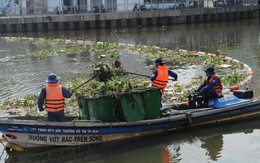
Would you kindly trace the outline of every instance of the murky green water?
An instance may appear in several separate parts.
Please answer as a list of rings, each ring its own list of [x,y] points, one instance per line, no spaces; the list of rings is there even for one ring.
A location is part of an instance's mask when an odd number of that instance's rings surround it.
[[[112,144],[105,146],[83,147],[54,149],[46,151],[28,152],[17,154],[6,154],[4,151],[0,158],[2,162],[47,162],[104,162],[109,163],[120,162],[133,163],[131,162],[156,163],[165,161],[176,162],[257,162],[260,157],[259,153],[260,149],[260,120],[252,120],[244,122],[200,129],[193,129],[167,135],[161,135],[150,138],[145,138],[123,143]],[[10,36],[45,37],[74,39],[76,38],[96,41],[119,42],[128,44],[155,45],[174,49],[179,48],[191,50],[197,50],[214,53],[219,49],[221,54],[240,60],[247,64],[253,69],[254,75],[253,81],[250,85],[250,89],[254,89],[254,94],[258,99],[260,96],[260,87],[258,83],[260,82],[260,19],[245,20],[199,24],[194,24],[154,27],[148,28],[118,29],[74,31],[69,31],[5,34]],[[50,72],[54,72],[61,76],[62,81],[76,76],[87,75],[91,69],[89,65],[90,60],[97,61],[95,57],[87,55],[77,56],[68,56],[54,57],[47,60],[27,62],[0,62],[0,100],[10,97],[16,97],[31,93],[38,92],[45,83],[46,77]],[[3,58],[34,51],[38,49],[53,48],[51,47],[38,47],[31,43],[19,42],[7,42],[0,39],[0,60]],[[124,56],[123,60],[123,65],[127,70],[142,73],[149,73],[143,62],[144,60],[135,56]]]

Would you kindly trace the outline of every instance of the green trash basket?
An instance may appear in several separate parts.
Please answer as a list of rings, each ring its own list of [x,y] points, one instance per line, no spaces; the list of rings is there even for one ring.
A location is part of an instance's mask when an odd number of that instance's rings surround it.
[[[88,101],[87,97],[83,96],[81,97],[79,97],[78,100],[82,102],[79,103],[79,107],[81,105],[82,108],[80,108],[82,112],[81,119],[84,120],[90,120],[89,112],[88,105]]]
[[[148,88],[142,92],[143,100],[144,100],[145,108],[146,119],[154,119],[160,117],[161,112],[160,107],[160,88]]]
[[[89,116],[90,120],[99,120],[103,122],[112,122],[116,121],[116,118],[114,116],[113,111],[114,113],[113,97],[111,96],[101,96],[103,97],[93,98],[87,98],[88,108],[89,112]]]
[[[121,98],[120,99],[120,107],[122,111],[124,117],[126,121],[131,122],[137,121],[140,120],[144,120],[145,118],[145,105],[142,96],[142,94],[138,92],[132,92],[130,93],[122,94]]]

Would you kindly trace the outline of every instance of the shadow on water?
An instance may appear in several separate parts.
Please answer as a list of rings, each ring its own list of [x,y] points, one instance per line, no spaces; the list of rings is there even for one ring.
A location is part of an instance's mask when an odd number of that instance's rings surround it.
[[[113,142],[111,143],[94,145],[70,147],[64,147],[45,149],[30,150],[23,152],[9,152],[6,162],[28,162],[26,163],[45,162],[84,162],[106,162],[110,163],[115,162],[142,162],[146,163],[155,162],[181,162],[183,153],[182,149],[184,144],[193,144],[199,148],[206,151],[206,155],[209,157],[208,160],[215,161],[222,156],[220,154],[224,145],[223,136],[238,133],[242,133],[249,134],[260,128],[259,126],[260,122],[259,120],[248,120],[250,121],[234,123],[203,128],[197,128],[186,130],[182,130],[178,132],[172,132],[168,134],[159,135],[126,141]]]

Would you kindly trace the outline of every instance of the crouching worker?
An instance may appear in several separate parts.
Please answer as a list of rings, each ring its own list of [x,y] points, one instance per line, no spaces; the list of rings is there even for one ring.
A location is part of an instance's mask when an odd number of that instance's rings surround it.
[[[197,90],[198,94],[198,96],[203,96],[203,97],[205,101],[204,107],[206,105],[208,105],[208,100],[211,98],[218,98],[223,97],[222,92],[222,83],[220,78],[215,72],[213,67],[209,67],[205,70],[206,76],[206,78],[203,83],[199,86]]]
[[[152,82],[152,86],[157,88],[161,88],[160,91],[160,107],[162,107],[162,95],[168,82],[168,76],[170,76],[174,78],[174,80],[177,80],[178,76],[176,73],[168,69],[168,68],[161,58],[157,58],[159,59],[156,59],[154,65],[155,63],[155,69],[152,75],[150,76],[149,77]]]
[[[39,111],[43,111],[44,110],[43,105],[45,102],[45,109],[48,113],[48,121],[63,122],[64,120],[64,113],[65,99],[63,98],[69,98],[72,96],[72,92],[71,92],[64,87],[60,85],[58,81],[59,81],[60,77],[53,73],[52,73],[48,75],[47,86],[43,88],[42,89],[39,96],[38,101],[38,107]]]

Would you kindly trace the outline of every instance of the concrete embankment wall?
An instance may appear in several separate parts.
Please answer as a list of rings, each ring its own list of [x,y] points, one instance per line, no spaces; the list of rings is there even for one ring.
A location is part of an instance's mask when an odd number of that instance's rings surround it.
[[[0,20],[0,32],[12,32],[35,31],[62,30],[92,29],[97,28],[108,28],[131,27],[143,26],[164,25],[170,25],[175,24],[207,22],[216,21],[236,19],[253,18],[260,17],[260,5],[255,5],[251,6],[240,6],[225,8],[207,8],[193,9],[185,10],[187,9],[175,10],[155,10],[151,11],[131,12],[124,12],[102,13],[95,14],[91,13],[85,14],[79,14],[75,15],[71,14],[63,15],[47,15],[33,16],[1,17]]]

